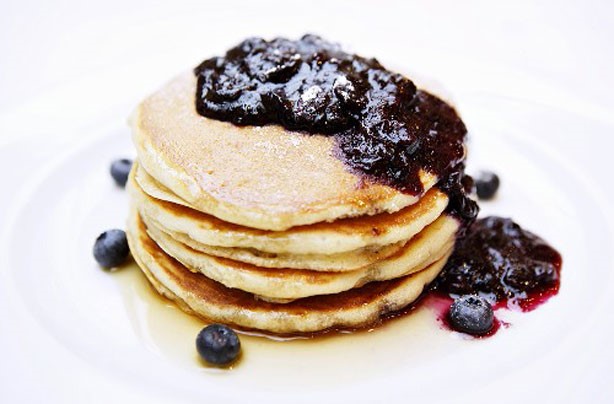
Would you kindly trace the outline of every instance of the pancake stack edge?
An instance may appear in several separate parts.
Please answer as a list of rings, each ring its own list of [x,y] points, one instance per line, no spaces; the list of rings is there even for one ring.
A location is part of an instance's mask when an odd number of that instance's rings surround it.
[[[136,260],[149,280],[159,292],[177,302],[182,309],[211,321],[222,322],[244,328],[282,334],[321,331],[332,328],[354,328],[371,326],[390,311],[399,310],[413,302],[442,269],[453,248],[459,223],[443,212],[448,202],[446,195],[436,189],[429,190],[417,203],[393,213],[384,213],[296,227],[281,231],[266,231],[226,222],[194,207],[160,183],[137,162],[133,167],[128,185],[133,207],[128,228],[129,241]]]

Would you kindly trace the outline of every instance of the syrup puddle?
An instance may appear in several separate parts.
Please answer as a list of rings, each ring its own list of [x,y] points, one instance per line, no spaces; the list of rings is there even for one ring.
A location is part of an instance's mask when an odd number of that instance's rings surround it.
[[[210,374],[223,375],[246,374],[248,382],[256,385],[272,377],[283,380],[283,390],[305,385],[305,377],[320,387],[337,385],[344,382],[353,382],[392,372],[399,366],[419,366],[424,363],[431,363],[434,359],[454,352],[462,341],[457,338],[451,338],[451,332],[441,329],[432,310],[421,305],[410,314],[388,321],[372,330],[349,333],[336,333],[310,338],[281,339],[239,332],[243,351],[240,358],[230,369],[221,369],[208,366],[201,361],[195,349],[195,339],[198,333],[207,323],[178,309],[172,302],[159,296],[150,285],[134,262],[110,275],[115,278],[134,332],[150,351],[179,366]]]

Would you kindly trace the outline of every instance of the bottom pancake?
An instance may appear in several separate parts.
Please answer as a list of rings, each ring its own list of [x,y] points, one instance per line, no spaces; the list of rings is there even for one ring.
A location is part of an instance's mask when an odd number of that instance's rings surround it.
[[[266,302],[258,299],[252,294],[236,289],[228,288],[198,273],[193,273],[162,250],[148,235],[144,224],[134,209],[130,215],[127,232],[129,244],[134,258],[152,285],[163,295],[176,302],[183,310],[197,315],[209,321],[219,322],[247,329],[253,329],[280,334],[316,332],[334,328],[358,328],[372,326],[385,314],[402,309],[416,300],[427,286],[439,273],[447,261],[449,254],[417,273],[393,280],[368,283],[362,287],[336,294],[311,297],[300,299],[284,304]]]

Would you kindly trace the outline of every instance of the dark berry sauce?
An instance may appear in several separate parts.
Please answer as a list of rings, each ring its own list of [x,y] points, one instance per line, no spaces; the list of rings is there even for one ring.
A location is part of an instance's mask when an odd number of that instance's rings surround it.
[[[446,314],[453,295],[479,294],[488,299],[495,309],[505,307],[527,311],[542,303],[558,291],[561,265],[561,255],[539,237],[522,229],[510,219],[488,217],[474,222],[480,208],[467,196],[475,188],[472,178],[464,174],[466,128],[454,109],[438,97],[417,88],[410,79],[385,69],[378,61],[343,52],[339,46],[311,34],[296,41],[280,38],[269,41],[259,38],[248,39],[226,52],[225,56],[208,59],[193,70],[197,78],[196,111],[203,116],[240,125],[257,125],[278,124],[290,130],[335,137],[336,155],[350,170],[370,180],[393,187],[405,193],[418,196],[425,191],[419,176],[421,169],[439,177],[438,187],[448,194],[450,200],[447,211],[463,221],[454,253],[426,296],[426,301],[446,301]],[[503,324],[497,319],[490,336]],[[442,324],[447,324],[443,313]]]
[[[457,233],[458,238],[463,237],[467,228],[475,219],[479,212],[479,207],[477,203],[467,195],[472,194],[474,189],[474,182],[471,176],[464,174],[464,163],[460,163],[458,169],[450,174],[438,184],[439,188],[448,195],[449,199],[448,205],[446,208],[446,212],[456,217],[462,224]]]
[[[428,92],[417,89],[413,82],[404,76],[387,70],[378,61],[343,52],[339,46],[311,34],[296,41],[280,38],[269,41],[259,38],[248,39],[228,51],[224,57],[216,57],[203,61],[194,71],[197,77],[196,111],[204,116],[241,125],[279,124],[287,129],[334,136],[337,146],[337,156],[348,165],[350,169],[374,181],[394,187],[403,192],[418,196],[424,191],[419,176],[420,169],[433,173],[444,182],[455,172],[458,183],[462,177],[466,128],[453,107]],[[463,217],[478,211],[463,200],[456,203],[461,208]],[[462,195],[462,190],[457,187],[457,193]]]
[[[435,283],[435,288],[440,292],[454,295],[479,294],[489,299],[498,307],[506,306],[510,308],[525,311],[531,310],[558,292],[562,260],[560,254],[542,239],[534,234],[523,229],[510,219],[492,216],[475,221],[468,229],[465,236],[457,241],[456,249]]]

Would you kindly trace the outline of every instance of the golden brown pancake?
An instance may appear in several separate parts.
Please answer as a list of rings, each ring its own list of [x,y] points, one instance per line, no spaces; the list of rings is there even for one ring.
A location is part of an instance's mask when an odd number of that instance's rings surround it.
[[[334,220],[341,218],[376,214],[382,212],[395,212],[418,201],[421,195],[415,196],[404,194],[392,188],[370,182],[350,172],[344,164],[334,156],[333,139],[325,136],[291,133],[279,126],[271,125],[260,127],[247,126],[241,127],[225,122],[205,118],[196,112],[194,103],[196,79],[192,72],[186,72],[138,105],[132,117],[133,137],[140,162],[150,175],[196,209],[228,222],[265,230],[285,230],[295,226]],[[426,192],[439,180],[433,175],[422,171],[420,178]]]
[[[371,246],[347,252],[328,254],[303,254],[281,253],[269,253],[250,248],[209,246],[196,241],[186,234],[169,231],[149,216],[141,215],[145,222],[165,233],[175,241],[185,245],[197,251],[210,255],[220,257],[266,268],[286,268],[305,269],[315,271],[341,272],[355,270],[388,258],[403,249],[406,240],[385,246]]]
[[[448,204],[448,196],[437,189],[430,190],[416,203],[394,213],[382,213],[377,215],[343,219],[332,222],[325,222],[296,227],[283,231],[266,231],[232,224],[177,203],[172,203],[159,198],[171,199],[173,195],[165,197],[170,191],[160,188],[142,168],[137,162],[128,181],[131,195],[143,216],[153,219],[169,234],[179,233],[187,235],[196,242],[209,246],[240,248],[249,248],[264,252],[280,254],[311,254],[324,255],[355,251],[366,247],[385,246],[408,240],[439,217]],[[386,255],[380,254],[371,258],[380,259]],[[307,257],[301,262],[310,262],[312,257]],[[359,266],[370,263],[362,261]]]
[[[383,315],[403,308],[415,301],[426,287],[438,274],[449,256],[444,257],[420,272],[390,281],[372,282],[361,287],[337,294],[304,298],[285,304],[271,303],[256,299],[252,294],[236,289],[228,288],[198,273],[193,273],[163,251],[147,234],[145,226],[134,210],[130,217],[127,234],[133,256],[151,283],[160,293],[176,302],[182,309],[200,316],[209,321],[220,322],[248,329],[253,329],[282,334],[293,333],[315,332],[333,328],[347,328],[364,327],[376,323]]]
[[[327,272],[285,268],[265,268],[203,253],[176,241],[172,237],[143,220],[147,228],[148,235],[168,254],[176,259],[193,272],[201,272],[206,276],[230,288],[236,288],[252,293],[268,300],[285,301],[316,295],[337,293],[361,286],[369,282],[393,279],[420,271],[449,253],[454,245],[458,223],[456,219],[444,215],[413,238],[397,253],[390,257],[359,269],[341,272]]]
[[[212,321],[280,334],[314,332],[335,328],[354,328],[372,325],[385,314],[410,305],[440,272],[451,253],[460,223],[445,213],[449,201],[447,195],[434,187],[441,178],[424,171],[419,172],[422,194],[410,195],[371,181],[349,169],[336,155],[334,139],[328,136],[288,131],[279,125],[241,126],[204,117],[195,111],[196,77],[187,71],[139,104],[131,119],[134,142],[138,156],[130,175],[128,186],[133,203],[127,234],[133,256],[153,286],[183,309]],[[455,153],[461,155],[463,150],[458,142]]]

